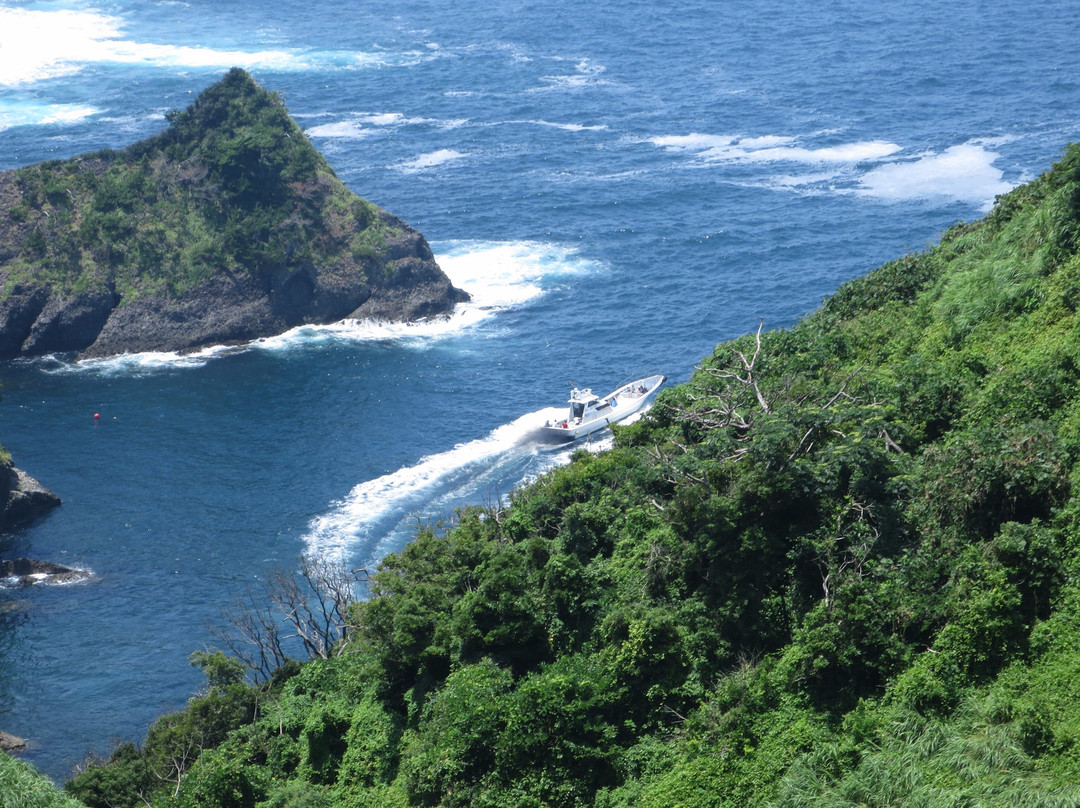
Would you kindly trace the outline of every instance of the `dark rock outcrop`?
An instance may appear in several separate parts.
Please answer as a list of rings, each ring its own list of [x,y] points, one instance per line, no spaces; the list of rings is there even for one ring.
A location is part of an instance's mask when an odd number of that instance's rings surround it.
[[[405,321],[449,312],[469,295],[454,286],[438,266],[424,237],[403,221],[347,190],[285,111],[279,97],[260,88],[243,70],[233,69],[185,110],[169,114],[170,129],[120,151],[105,151],[0,173],[0,359],[68,352],[94,357],[141,351],[188,351],[214,344],[230,344],[275,335],[301,324],[333,322],[347,318]]]
[[[395,273],[386,283],[372,284],[363,272],[345,275],[323,272],[308,264],[270,281],[245,274],[221,273],[176,298],[146,297],[112,308],[92,339],[43,352],[79,351],[85,358],[144,351],[183,351],[214,344],[234,344],[277,334],[306,323],[332,323],[346,318],[409,321],[451,311],[456,304],[469,296],[454,286],[439,268],[424,238],[397,218],[383,212],[382,219],[401,229],[385,259],[395,262]]]
[[[27,745],[26,740],[2,731],[0,731],[0,751],[7,753],[16,753],[24,751]]]
[[[0,533],[24,526],[42,517],[62,503],[60,498],[23,471],[11,465],[2,465],[0,469]]]
[[[10,584],[26,586],[42,583],[71,583],[83,580],[91,576],[89,572],[50,562],[31,559],[23,557],[11,560],[0,560],[0,581]]]

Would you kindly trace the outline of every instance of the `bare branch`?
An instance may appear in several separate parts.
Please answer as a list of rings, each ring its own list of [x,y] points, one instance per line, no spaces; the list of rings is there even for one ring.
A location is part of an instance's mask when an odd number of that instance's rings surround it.
[[[280,568],[268,577],[261,592],[249,592],[242,598],[237,599],[232,609],[223,612],[225,627],[211,627],[212,633],[228,650],[248,667],[256,683],[267,679],[289,659],[286,648],[290,640],[298,640],[308,658],[328,658],[342,652],[347,632],[348,607],[355,601],[353,578],[343,564],[323,559],[304,557],[300,559],[298,575]]]

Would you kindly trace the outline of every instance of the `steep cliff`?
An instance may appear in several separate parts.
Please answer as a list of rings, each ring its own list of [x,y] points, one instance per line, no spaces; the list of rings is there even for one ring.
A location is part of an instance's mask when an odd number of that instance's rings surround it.
[[[186,109],[168,114],[169,129],[120,151],[104,151],[0,173],[0,359],[69,351],[91,356],[150,350],[185,350],[273,335],[300,324],[333,322],[347,317],[406,320],[448,312],[468,295],[454,287],[435,262],[425,239],[401,220],[348,191],[289,116],[279,97],[259,87],[246,72],[234,68]]]

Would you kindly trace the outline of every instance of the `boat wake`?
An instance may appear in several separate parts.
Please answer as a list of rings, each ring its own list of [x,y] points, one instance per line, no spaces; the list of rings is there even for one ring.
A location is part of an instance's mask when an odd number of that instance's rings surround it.
[[[313,520],[304,539],[307,555],[371,569],[384,555],[399,550],[414,537],[419,523],[444,518],[457,508],[477,504],[495,504],[515,488],[568,461],[574,451],[583,447],[597,451],[610,447],[610,439],[554,447],[534,441],[537,425],[562,413],[563,407],[550,407],[526,414],[492,431],[487,436],[420,459],[418,463],[356,485],[344,499],[334,504],[328,513]]]

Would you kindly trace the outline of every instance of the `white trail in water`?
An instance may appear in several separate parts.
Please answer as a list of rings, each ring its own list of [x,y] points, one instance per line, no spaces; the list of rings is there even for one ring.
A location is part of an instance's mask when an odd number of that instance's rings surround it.
[[[516,488],[569,461],[572,454],[582,448],[596,453],[612,447],[612,434],[606,430],[589,439],[554,446],[537,443],[533,437],[540,424],[564,415],[565,407],[549,407],[524,415],[494,430],[483,438],[457,445],[453,449],[422,458],[418,463],[356,485],[346,498],[334,504],[328,513],[313,520],[304,539],[309,556],[372,569],[386,554],[400,550],[415,534],[418,524],[425,518],[441,518],[465,504],[478,504],[501,483]],[[648,406],[621,422],[633,423],[648,411]],[[489,501],[510,492],[504,489]]]
[[[563,413],[562,407],[550,407],[526,414],[494,430],[485,437],[458,445],[447,451],[424,457],[416,464],[356,485],[346,498],[334,504],[330,512],[313,520],[305,539],[308,555],[349,563],[357,550],[369,550],[371,563],[395,548],[387,545],[401,543],[393,540],[412,527],[413,519],[424,515],[439,514],[482,493],[486,485],[496,485],[499,472],[521,467],[520,483],[566,461],[574,449],[565,446],[553,447],[540,445],[529,438],[545,420],[554,418]]]

